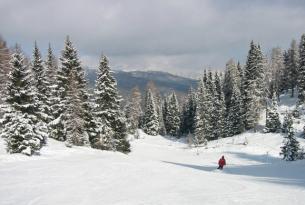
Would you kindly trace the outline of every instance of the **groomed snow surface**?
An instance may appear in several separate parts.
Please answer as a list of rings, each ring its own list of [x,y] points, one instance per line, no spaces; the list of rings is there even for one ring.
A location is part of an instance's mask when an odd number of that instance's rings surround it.
[[[288,162],[281,160],[279,153],[283,138],[282,134],[245,133],[241,135],[216,141],[210,142],[207,147],[190,148],[183,138],[178,140],[160,136],[149,136],[140,131],[141,139],[131,140],[132,151],[129,155],[104,151],[83,147],[66,148],[63,143],[50,139],[47,146],[42,149],[40,156],[29,157],[19,154],[10,155],[5,153],[4,142],[0,139],[0,205],[78,205],[131,204],[156,205],[172,205],[185,204],[189,205],[204,204],[287,204],[305,204],[305,161]],[[223,154],[226,158],[228,166],[222,171],[217,170],[217,161]],[[279,108],[281,112],[292,107],[287,103]],[[305,146],[305,140],[298,138],[302,145]],[[296,121],[296,128],[301,127]]]

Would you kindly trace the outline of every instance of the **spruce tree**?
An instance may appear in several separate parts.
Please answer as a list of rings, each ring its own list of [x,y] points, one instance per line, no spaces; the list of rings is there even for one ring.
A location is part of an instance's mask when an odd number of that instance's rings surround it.
[[[225,122],[226,122],[225,125],[226,129],[225,134],[226,137],[229,137],[242,133],[244,128],[243,125],[242,101],[241,96],[239,85],[239,84],[236,78],[232,78],[231,87],[232,85],[232,90],[231,99],[228,101],[230,102],[228,107],[227,108],[227,114]]]
[[[264,85],[263,81],[264,77],[264,65],[262,53],[259,46],[255,45],[252,40],[250,47],[244,72],[243,87],[242,85],[243,90],[242,95],[243,93],[243,103],[244,121],[245,129],[248,130],[256,127],[256,126],[263,103],[264,95]]]
[[[280,85],[280,90],[281,92],[285,91],[285,93],[287,93],[289,88],[289,81],[290,83],[289,76],[289,55],[287,51],[286,50],[283,54],[284,65],[284,69],[281,76]]]
[[[8,80],[8,76],[10,72],[10,51],[6,44],[6,43],[2,38],[0,35],[0,104],[3,104],[4,102],[5,95],[6,89],[5,90]],[[3,114],[0,106],[0,115],[2,115]]]
[[[68,79],[68,87],[66,99],[67,104],[67,108],[64,113],[64,124],[66,131],[66,147],[72,147],[73,145],[78,146],[89,146],[89,136],[86,130],[86,122],[84,118],[85,111],[82,105],[83,104],[82,93],[80,92],[79,85],[77,77],[77,71],[73,69],[69,74]]]
[[[106,148],[109,149],[113,149],[112,147],[117,151],[126,153],[130,151],[130,145],[127,139],[127,133],[126,120],[121,110],[120,105],[121,98],[118,93],[116,81],[109,66],[109,62],[107,57],[103,55],[100,61],[97,79],[94,94],[95,92],[95,118],[99,123],[106,122],[109,128],[105,127],[106,130],[110,128],[113,132],[113,136],[103,134],[103,135],[98,134],[97,136],[110,138],[109,140],[99,139],[97,140],[93,138],[91,141],[106,141],[107,143],[112,140],[112,146]]]
[[[291,125],[292,126],[293,121],[292,120],[292,114],[287,112],[286,111],[284,118],[282,126],[282,132],[284,133],[288,133],[288,129]]]
[[[235,63],[233,59],[232,59],[228,61],[226,65],[225,75],[223,88],[224,92],[226,107],[229,107],[230,105],[230,100],[232,95],[233,87],[233,83],[237,83],[239,86],[241,81],[239,72],[238,68]]]
[[[303,34],[301,38],[301,39],[299,47],[299,62],[298,79],[298,95],[299,103],[301,104],[305,102],[305,34]]]
[[[150,135],[158,135],[159,127],[158,115],[155,104],[154,97],[150,89],[148,89],[146,93],[145,107],[144,122],[144,132]]]
[[[288,71],[289,79],[289,87],[291,90],[291,97],[294,97],[294,93],[298,80],[299,59],[299,56],[297,42],[294,40],[292,40],[290,50],[289,48],[288,55],[288,63],[289,73]]]
[[[47,86],[47,90],[46,95],[47,99],[46,104],[47,102],[48,111],[47,115],[49,116],[48,121],[48,123],[55,119],[54,117],[54,113],[56,113],[56,110],[53,110],[52,108],[57,102],[55,98],[57,97],[56,94],[56,82],[57,68],[58,70],[56,59],[54,55],[50,44],[49,45],[47,54],[47,58],[45,62],[45,74]]]
[[[196,95],[195,91],[191,88],[190,89],[188,95],[183,107],[181,121],[181,127],[180,129],[182,134],[190,134],[188,133],[194,134],[195,128],[196,107],[196,103],[197,99],[196,100]]]
[[[138,87],[137,86],[133,88],[131,92],[131,95],[128,102],[127,103],[125,111],[126,119],[127,117],[128,129],[129,133],[134,134],[136,133],[136,131],[139,127],[140,117],[141,119],[142,113],[142,109],[141,105],[142,101],[141,93]]]
[[[149,89],[154,97],[154,101],[156,109],[156,111],[158,115],[159,129],[158,133],[164,135],[166,134],[166,130],[163,117],[163,105],[161,95],[159,90],[153,81],[149,81],[147,84],[147,89]]]
[[[180,128],[180,117],[179,106],[177,98],[175,93],[174,90],[170,96],[169,95],[168,109],[167,124],[168,122],[167,134],[174,136],[179,136]]]
[[[280,154],[283,155],[283,159],[287,161],[294,161],[298,159],[300,150],[299,143],[296,138],[294,132],[292,125],[293,125],[291,115],[290,116],[289,114],[288,121],[287,133],[285,137],[284,144],[281,148],[281,150]]]
[[[214,138],[213,123],[211,119],[213,108],[212,96],[211,95],[209,90],[202,80],[199,84],[198,89],[198,98],[196,112],[196,122],[195,135],[199,143],[204,143],[207,141],[205,140],[210,140]]]
[[[268,132],[278,132],[281,127],[281,123],[280,123],[278,110],[277,97],[275,93],[274,94],[272,98],[272,102],[270,107],[267,107],[266,112],[266,126],[265,131]]]
[[[35,88],[32,86],[33,84],[29,67],[24,64],[24,58],[21,52],[16,45],[16,52],[12,55],[10,64],[11,68],[11,71],[8,77],[8,81],[5,103],[6,101],[5,112],[2,122],[3,124],[3,128],[1,136],[5,139],[7,146],[7,151],[10,153],[22,153],[27,155],[31,155],[39,151],[45,141],[48,134],[44,132],[44,128],[41,124],[40,120],[36,115],[38,111],[36,92]]]
[[[36,41],[35,43],[33,53],[33,58],[31,66],[33,77],[33,83],[34,87],[37,92],[37,97],[39,109],[38,117],[45,122],[49,122],[51,118],[49,115],[50,111],[48,100],[48,82],[46,77],[45,68],[42,60],[40,51],[39,50]]]
[[[280,94],[282,90],[281,85],[281,79],[283,76],[285,67],[284,64],[284,57],[281,49],[277,47],[272,49],[271,58],[271,60],[269,68],[271,74],[268,87],[269,89],[270,97],[272,97],[274,93],[276,93],[278,98],[279,98],[279,94]]]

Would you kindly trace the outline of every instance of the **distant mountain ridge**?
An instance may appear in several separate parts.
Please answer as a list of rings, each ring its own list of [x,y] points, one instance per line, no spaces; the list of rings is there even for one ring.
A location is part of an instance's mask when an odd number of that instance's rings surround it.
[[[197,87],[197,80],[192,79],[171,74],[167,72],[157,71],[114,71],[114,77],[117,79],[118,87],[122,95],[125,96],[128,94],[133,87],[138,86],[142,92],[144,91],[148,82],[153,81],[158,88],[162,94],[167,94],[172,90],[176,91],[179,95],[185,95],[191,87]],[[96,79],[96,69],[86,69],[87,77],[88,78],[90,87],[93,87]]]

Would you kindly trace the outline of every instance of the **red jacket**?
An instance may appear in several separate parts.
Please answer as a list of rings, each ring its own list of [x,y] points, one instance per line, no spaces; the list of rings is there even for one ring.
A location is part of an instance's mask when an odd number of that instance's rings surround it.
[[[223,167],[225,164],[226,166],[226,162],[223,156],[221,159],[220,158],[218,163],[220,167],[221,165]]]

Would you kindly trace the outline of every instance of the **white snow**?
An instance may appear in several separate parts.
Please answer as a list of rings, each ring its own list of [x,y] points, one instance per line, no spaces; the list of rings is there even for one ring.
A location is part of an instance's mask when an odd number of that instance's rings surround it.
[[[30,157],[19,154],[6,155],[3,139],[0,140],[0,205],[7,205],[15,204],[22,205],[79,205],[111,204],[118,205],[137,205],[144,204],[163,205],[173,204],[177,205],[228,204],[251,204],[255,205],[272,204],[304,204],[305,188],[305,161],[288,162],[281,160],[279,153],[283,138],[282,134],[245,133],[241,135],[216,141],[209,142],[207,147],[189,148],[184,139],[177,140],[160,136],[149,136],[140,131],[140,139],[132,140],[132,152],[127,155],[116,152],[99,151],[85,147],[66,148],[64,143],[49,139],[48,145],[41,150],[41,155]],[[216,169],[218,160],[223,154],[226,158],[228,164],[222,172]],[[304,147],[305,140],[298,138]],[[248,144],[244,145],[245,140]]]

